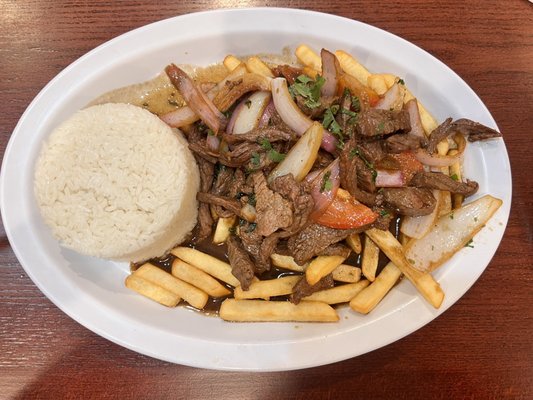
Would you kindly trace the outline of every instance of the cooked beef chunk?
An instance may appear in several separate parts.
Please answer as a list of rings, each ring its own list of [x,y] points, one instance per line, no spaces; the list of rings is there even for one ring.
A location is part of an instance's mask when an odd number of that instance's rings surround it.
[[[205,203],[200,203],[198,213],[198,220],[195,237],[195,241],[199,242],[207,238],[212,232],[213,219],[210,210],[209,205]],[[195,157],[199,168],[200,176],[200,191],[209,191],[211,187],[214,175],[214,165],[200,157]]]
[[[218,195],[227,195],[233,180],[235,169],[231,168],[222,165],[217,168],[217,173],[213,182],[213,184],[210,190],[201,190],[204,191],[209,191],[213,194]]]
[[[446,138],[452,133],[453,129],[452,118],[448,118],[431,132],[427,145],[426,149],[429,154],[433,154],[436,151],[438,143],[439,143]]]
[[[323,115],[325,111],[337,102],[339,98],[335,97],[328,98],[322,97],[320,99],[320,105],[314,108],[310,108],[306,105],[307,99],[306,99],[299,95],[296,95],[296,102],[303,113],[307,115],[310,119],[315,119]]]
[[[292,217],[293,221],[291,225],[283,230],[281,234],[282,237],[289,236],[299,231],[308,223],[309,217],[314,207],[314,201],[310,193],[306,190],[306,186],[296,181],[291,173],[283,176],[275,178],[270,185],[273,190],[283,196],[284,198],[292,203]]]
[[[249,254],[254,262],[254,270],[256,274],[260,274],[271,269],[270,255],[273,253],[279,239],[278,234],[273,234],[266,238],[265,238],[257,232],[256,225],[244,222],[240,224],[239,234],[243,247]]]
[[[357,170],[361,160],[359,158],[356,154],[357,150],[357,140],[354,134],[346,143],[339,157],[340,165],[340,176],[341,186],[345,189],[356,199],[366,205],[371,206],[376,203],[376,197],[374,194],[363,191],[358,187]]]
[[[218,157],[218,153],[216,153],[208,149],[203,143],[199,142],[189,142],[189,149],[195,154],[196,158],[200,157],[205,160],[213,164],[215,164],[219,161]]]
[[[226,161],[228,165],[240,167],[248,164],[253,153],[258,154],[265,151],[260,144],[254,143],[244,142],[237,145],[229,152],[225,153],[221,153],[221,158]]]
[[[468,135],[468,140],[471,142],[489,139],[501,136],[501,133],[497,131],[486,126],[468,119],[459,119],[453,123],[454,129],[460,132],[465,135]]]
[[[322,256],[341,256],[345,258],[345,259],[349,257],[351,250],[350,248],[340,243],[336,243],[327,247],[321,252],[317,255]]]
[[[383,149],[381,140],[374,140],[372,141],[360,141],[357,146],[358,152],[360,158],[364,158],[368,163],[374,165],[376,164],[388,154],[383,150]]]
[[[270,270],[271,266],[271,261],[270,257],[275,251],[277,245],[280,239],[280,235],[278,233],[274,233],[269,236],[264,238],[260,245],[259,254],[256,260],[256,273],[260,274],[261,273]]]
[[[251,283],[254,277],[254,265],[249,255],[242,246],[240,240],[234,236],[230,236],[227,241],[229,262],[232,268],[232,273],[239,281],[243,290],[248,290]]]
[[[384,230],[388,230],[391,222],[395,217],[395,213],[381,206],[377,206],[372,209],[378,216],[372,225],[372,227],[377,229]],[[378,195],[382,198],[382,193]]]
[[[390,136],[386,139],[384,145],[387,152],[392,153],[401,153],[407,151],[416,150],[426,145],[427,141],[422,137],[410,134],[398,134]]]
[[[322,149],[320,149],[317,155],[317,158],[314,165],[317,169],[326,167],[333,162],[334,158],[334,156],[330,153]]]
[[[374,136],[382,136],[397,132],[405,133],[411,130],[409,115],[407,111],[403,110],[398,112],[394,111],[377,109],[367,109],[359,114],[357,126],[357,133],[363,136],[369,137]]]
[[[328,274],[320,280],[314,285],[309,285],[304,275],[293,288],[293,292],[291,296],[291,303],[298,304],[303,298],[308,296],[315,292],[331,288],[335,285],[331,274]]]
[[[374,193],[376,189],[375,181],[377,172],[369,163],[364,161],[360,156],[355,156],[354,159],[355,159],[357,180],[357,184],[362,190],[367,192]]]
[[[241,169],[236,169],[234,172],[233,177],[228,188],[227,194],[229,197],[236,198],[241,197],[245,194],[252,193],[252,188],[246,185],[246,177],[244,173]]]
[[[219,206],[229,212],[227,213],[223,211],[221,216],[225,217],[229,217],[233,215],[241,215],[241,204],[237,199],[224,196],[219,196],[211,193],[199,192],[198,191],[197,196],[198,201],[214,205]]]
[[[280,194],[273,191],[268,187],[265,177],[262,172],[255,172],[252,176],[254,184],[254,190],[255,194],[257,215],[256,220],[258,233],[264,236],[268,236],[280,228],[287,228],[292,224],[293,220],[290,202],[283,198]]]
[[[332,244],[337,243],[344,239],[350,234],[359,232],[364,230],[367,226],[361,227],[361,229],[352,229],[346,230],[329,228],[318,224],[310,224],[302,230],[288,239],[288,248],[296,263],[302,265],[314,256],[319,254]]]
[[[287,81],[289,85],[293,84],[298,76],[302,75],[303,73],[302,69],[288,65],[278,65],[272,69],[272,73],[277,77],[284,77]]]
[[[403,187],[401,188],[387,188],[383,189],[384,203],[390,208],[402,215],[411,216],[415,216],[426,215],[432,212],[436,204],[436,201],[432,194],[431,190],[412,187]]]
[[[268,140],[271,144],[280,141],[293,141],[297,139],[296,135],[290,131],[286,131],[275,128],[256,128],[246,133],[235,135],[237,134],[223,134],[223,138],[229,145],[245,142],[249,142],[253,143],[260,144],[261,140],[264,139]]]
[[[479,186],[477,182],[468,180],[465,182],[460,182],[453,179],[449,176],[439,172],[431,172],[421,171],[416,173],[410,181],[409,186],[421,188],[436,189],[448,191],[466,196],[469,196],[473,194],[478,190]]]

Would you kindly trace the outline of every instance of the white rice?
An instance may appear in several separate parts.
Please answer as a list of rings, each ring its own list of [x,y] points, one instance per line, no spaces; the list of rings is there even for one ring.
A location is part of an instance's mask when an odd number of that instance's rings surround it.
[[[51,135],[42,150],[37,162],[35,174],[35,195],[44,220],[62,245],[86,255],[122,261],[141,261],[161,255],[183,240],[196,224],[197,214],[196,194],[199,188],[199,171],[193,156],[180,132],[174,131],[153,114],[139,107],[126,104],[101,104],[79,111],[57,128]]]

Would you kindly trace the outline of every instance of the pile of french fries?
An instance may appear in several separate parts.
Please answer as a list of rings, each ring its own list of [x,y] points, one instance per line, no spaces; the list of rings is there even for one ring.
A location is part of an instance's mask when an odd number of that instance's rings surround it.
[[[225,298],[218,313],[223,320],[245,322],[276,321],[334,322],[340,319],[333,305],[347,304],[356,312],[366,314],[373,310],[404,275],[434,308],[441,307],[445,294],[431,273],[465,246],[486,223],[501,205],[501,201],[488,195],[464,206],[462,196],[450,196],[450,192],[436,191],[437,205],[435,212],[427,216],[404,219],[399,241],[390,232],[374,229],[347,237],[346,242],[354,253],[361,254],[361,268],[346,264],[343,256],[317,256],[305,265],[298,265],[291,256],[271,254],[272,265],[289,272],[284,277],[267,280],[255,280],[245,292],[232,274],[231,264],[189,247],[178,247],[170,251],[175,257],[170,274],[149,263],[144,264],[126,278],[127,287],[165,306],[174,307],[183,301],[200,310],[204,308],[210,298]],[[350,54],[338,49],[335,54],[344,73],[382,96],[400,79],[392,74],[370,72]],[[296,283],[304,277],[311,286],[331,273],[336,284],[333,288],[315,292],[296,305],[284,300],[274,300],[280,296],[290,296]],[[268,64],[256,56],[243,60],[229,54],[222,62],[229,72],[245,65],[246,71],[272,78],[273,74]],[[294,53],[303,67],[303,73],[313,78],[321,72],[321,57],[307,45],[300,45]],[[237,218],[219,218],[213,240],[217,244],[225,242],[235,228]],[[428,136],[437,126],[438,122],[417,99],[422,126]],[[462,166],[458,163],[450,167],[442,168],[442,172],[462,179]],[[446,139],[437,147],[440,155],[453,155],[454,150]],[[378,274],[379,252],[384,253],[390,261]],[[413,94],[405,87],[403,103],[414,98]]]

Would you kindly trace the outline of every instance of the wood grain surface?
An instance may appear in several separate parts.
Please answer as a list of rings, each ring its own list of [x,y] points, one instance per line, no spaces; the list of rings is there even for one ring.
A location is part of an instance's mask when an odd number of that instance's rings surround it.
[[[0,148],[3,154],[13,129],[27,106],[49,80],[83,54],[111,38],[142,25],[181,14],[224,7],[269,6],[303,8],[336,14],[365,22],[399,35],[430,52],[456,71],[477,93],[489,109],[503,133],[511,161],[513,176],[513,197],[511,217],[500,248],[485,272],[465,296],[440,317],[402,340],[365,355],[323,367],[280,373],[236,373],[205,370],[170,364],[138,354],[107,341],[75,322],[53,305],[29,279],[13,254],[3,229],[0,233],[0,398],[13,399],[39,398],[62,399],[98,398],[251,399],[533,399],[532,278],[533,250],[533,186],[531,169],[533,164],[533,4],[524,0],[467,0],[429,1],[421,0],[361,1],[319,0],[227,1],[188,0],[178,1],[90,1],[0,0]]]

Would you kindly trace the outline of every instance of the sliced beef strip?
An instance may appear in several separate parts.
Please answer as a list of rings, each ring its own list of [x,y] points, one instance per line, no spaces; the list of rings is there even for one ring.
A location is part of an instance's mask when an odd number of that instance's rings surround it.
[[[197,230],[196,228],[195,240],[199,242],[207,238],[212,232],[213,219],[210,210],[209,205],[205,203],[200,203],[198,213]],[[200,176],[200,191],[208,191],[211,187],[214,176],[214,165],[200,157],[196,156],[196,161],[199,168]]]
[[[412,187],[404,187],[400,188],[384,188],[383,193],[384,201],[385,205],[402,215],[411,216],[417,216],[430,214],[436,206],[436,201],[432,194],[431,190]]]
[[[228,249],[228,256],[229,262],[232,268],[232,273],[239,281],[243,290],[248,290],[251,283],[254,277],[254,264],[249,255],[242,246],[240,241],[237,237],[232,235],[226,241]]]
[[[213,181],[212,187],[210,188],[210,192],[216,195],[227,195],[227,194],[232,183],[235,171],[234,169],[222,165],[217,168],[217,173]]]
[[[372,225],[372,227],[377,229],[384,230],[388,230],[390,225],[391,221],[396,217],[394,212],[392,210],[384,208],[383,206],[377,206],[372,208],[372,209],[378,216]],[[381,197],[383,196],[380,192],[379,196]]]
[[[244,142],[237,145],[229,152],[221,154],[221,158],[225,161],[232,166],[241,167],[249,163],[253,153],[257,153],[258,154],[264,152],[264,150],[260,144],[254,143]]]
[[[296,181],[291,173],[274,179],[270,185],[273,190],[283,196],[284,198],[292,203],[293,216],[292,214],[293,222],[289,227],[283,229],[281,236],[284,237],[290,236],[301,230],[308,223],[310,215],[314,207],[314,201],[306,186]]]
[[[344,259],[348,258],[351,252],[351,249],[347,246],[340,243],[336,243],[327,247],[321,252],[317,255],[322,256],[340,256],[346,258]]]
[[[477,192],[479,186],[477,182],[468,180],[465,182],[460,182],[453,179],[449,176],[439,172],[431,172],[421,171],[416,173],[410,181],[409,186],[421,188],[435,189],[447,191],[465,196],[469,196]]]
[[[358,162],[358,157],[355,153],[357,146],[357,140],[354,134],[346,143],[339,157],[340,165],[340,176],[341,186],[351,194],[356,199],[366,205],[373,206],[376,202],[376,197],[374,194],[363,191],[358,187],[357,170],[360,159]]]
[[[277,230],[289,227],[293,221],[292,211],[290,202],[283,198],[280,194],[273,191],[268,187],[264,174],[260,171],[254,173],[252,176],[254,187],[257,214],[256,219],[258,233],[264,236],[268,236]]]
[[[287,81],[289,85],[293,84],[298,76],[302,75],[303,73],[302,69],[284,64],[286,65],[278,65],[272,69],[272,73],[277,77],[284,77]]]
[[[376,177],[376,173],[375,169],[371,169],[367,164],[361,157],[355,156],[356,171],[357,181],[357,186],[366,192],[373,193],[376,191],[376,186],[375,181]]]
[[[360,140],[357,146],[361,157],[362,157],[369,163],[375,165],[387,155],[386,151],[384,151],[382,144],[383,140],[376,140],[368,141]]]
[[[497,137],[501,137],[501,133],[493,129],[481,124],[468,119],[460,119],[453,122],[454,129],[460,132],[465,135],[468,135],[468,140],[472,142],[489,139]]]
[[[426,149],[429,154],[433,154],[436,151],[438,143],[439,143],[446,138],[452,133],[453,129],[452,118],[448,118],[444,121],[436,128],[430,134]]]
[[[233,215],[241,215],[241,203],[236,199],[225,196],[221,196],[210,193],[202,192],[197,192],[197,200],[201,202],[214,205],[219,206],[226,210],[228,212],[221,211],[220,216],[225,217],[229,217]]]
[[[270,255],[274,252],[280,237],[275,233],[265,238],[257,232],[256,225],[254,224],[244,223],[240,225],[239,234],[243,247],[249,254],[254,262],[254,271],[258,275],[266,271],[270,270],[271,266]]]
[[[320,280],[314,285],[309,285],[304,275],[293,288],[293,292],[290,299],[292,303],[297,304],[304,298],[316,292],[330,288],[334,286],[333,278],[331,274],[328,274]]]
[[[215,165],[219,160],[218,156],[219,157],[218,153],[216,153],[208,149],[205,145],[200,142],[189,142],[189,149],[193,152],[197,159],[200,157],[205,160]]]
[[[371,108],[364,111],[359,114],[357,126],[357,133],[362,136],[368,137],[390,135],[388,134],[400,132],[406,133],[411,130],[409,115],[407,110],[395,111],[376,109]]]
[[[299,232],[288,239],[287,246],[296,263],[302,265],[314,256],[319,254],[332,244],[337,243],[343,240],[351,234],[360,232],[367,228],[366,226],[362,227],[359,229],[352,229],[346,230],[329,228],[318,224],[310,224]]]
[[[223,138],[227,143],[231,145],[240,143],[245,142],[249,142],[253,143],[260,144],[261,140],[264,139],[268,140],[271,144],[280,141],[293,141],[297,139],[296,135],[292,132],[286,131],[280,129],[267,127],[269,128],[257,128],[250,131],[246,133],[240,134],[228,134],[224,133]]]
[[[422,137],[410,134],[396,134],[387,138],[384,143],[384,146],[387,152],[392,153],[403,153],[401,152],[416,150],[426,145],[427,141]]]

